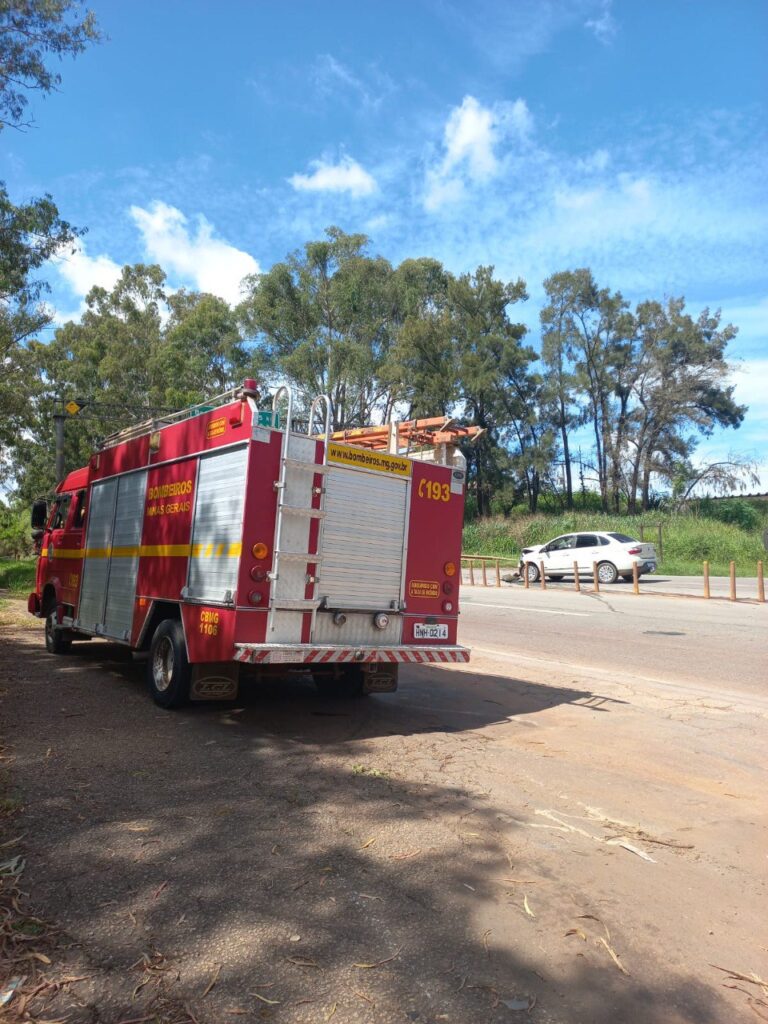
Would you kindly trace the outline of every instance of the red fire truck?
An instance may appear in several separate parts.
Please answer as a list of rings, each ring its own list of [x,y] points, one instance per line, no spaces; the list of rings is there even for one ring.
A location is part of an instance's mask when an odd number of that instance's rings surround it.
[[[235,699],[241,666],[256,666],[262,673],[299,668],[311,671],[319,687],[349,695],[395,691],[401,662],[467,662],[470,653],[456,642],[465,472],[456,447],[435,444],[409,456],[400,451],[402,434],[393,429],[382,451],[380,427],[373,438],[330,434],[331,403],[324,395],[313,401],[306,430],[296,429],[291,391],[280,387],[268,412],[259,411],[256,382],[250,381],[200,407],[126,429],[106,439],[84,467],[69,474],[58,486],[52,508],[35,502],[32,521],[39,547],[35,592],[29,596],[29,612],[44,619],[47,651],[62,655],[77,639],[104,638],[148,654],[148,684],[153,699],[164,708],[178,707],[190,699]]]

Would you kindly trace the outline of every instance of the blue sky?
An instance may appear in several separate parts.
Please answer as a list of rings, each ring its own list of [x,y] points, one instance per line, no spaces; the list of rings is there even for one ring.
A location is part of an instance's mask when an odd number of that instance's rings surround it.
[[[536,341],[543,278],[559,270],[589,265],[601,285],[621,290],[630,301],[684,294],[691,312],[718,307],[741,331],[731,349],[739,397],[752,407],[743,429],[714,437],[701,451],[711,456],[734,449],[768,459],[768,146],[766,138],[768,7],[762,0],[615,0],[476,0],[472,4],[435,0],[370,4],[297,0],[290,4],[189,0],[92,0],[108,41],[62,66],[63,90],[44,101],[32,97],[36,126],[26,133],[2,132],[0,174],[17,200],[49,190],[66,218],[89,229],[79,254],[51,268],[52,302],[62,316],[77,315],[90,285],[111,283],[123,262],[160,261],[172,285],[204,288],[234,301],[240,276],[269,266],[331,224],[371,235],[372,249],[396,263],[409,256],[432,254],[457,273],[492,263],[501,277],[526,279],[531,298],[519,311]]]

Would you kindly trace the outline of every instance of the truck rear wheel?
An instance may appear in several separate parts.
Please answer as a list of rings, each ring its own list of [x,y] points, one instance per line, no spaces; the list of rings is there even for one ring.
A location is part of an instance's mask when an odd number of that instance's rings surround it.
[[[63,629],[59,626],[58,621],[57,612],[54,607],[47,615],[45,621],[45,643],[47,651],[52,654],[64,654],[70,650],[72,641],[70,637],[69,631]]]
[[[181,621],[165,619],[157,628],[152,639],[147,669],[149,690],[154,701],[161,707],[168,709],[184,706],[189,700],[191,673]]]

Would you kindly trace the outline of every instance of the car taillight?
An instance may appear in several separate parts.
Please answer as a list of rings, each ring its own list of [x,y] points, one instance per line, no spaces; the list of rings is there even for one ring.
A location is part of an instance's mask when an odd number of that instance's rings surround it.
[[[639,547],[633,547],[628,549],[628,553],[632,555],[637,555],[641,554],[643,548]]]

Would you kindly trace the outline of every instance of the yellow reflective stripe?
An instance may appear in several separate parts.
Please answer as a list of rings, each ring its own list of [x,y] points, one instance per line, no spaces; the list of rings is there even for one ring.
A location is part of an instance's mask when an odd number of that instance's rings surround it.
[[[239,557],[242,550],[242,544],[238,542],[227,545],[221,543],[215,546],[211,543],[205,545],[199,544],[159,545],[123,546],[102,549],[58,550],[53,555],[69,558],[90,558],[95,559],[113,557],[190,557]],[[47,555],[47,548],[40,554]]]
[[[188,545],[142,545],[140,549],[140,553],[142,557],[188,557],[192,548]]]
[[[48,553],[48,547],[41,549],[41,557],[46,557]]]

